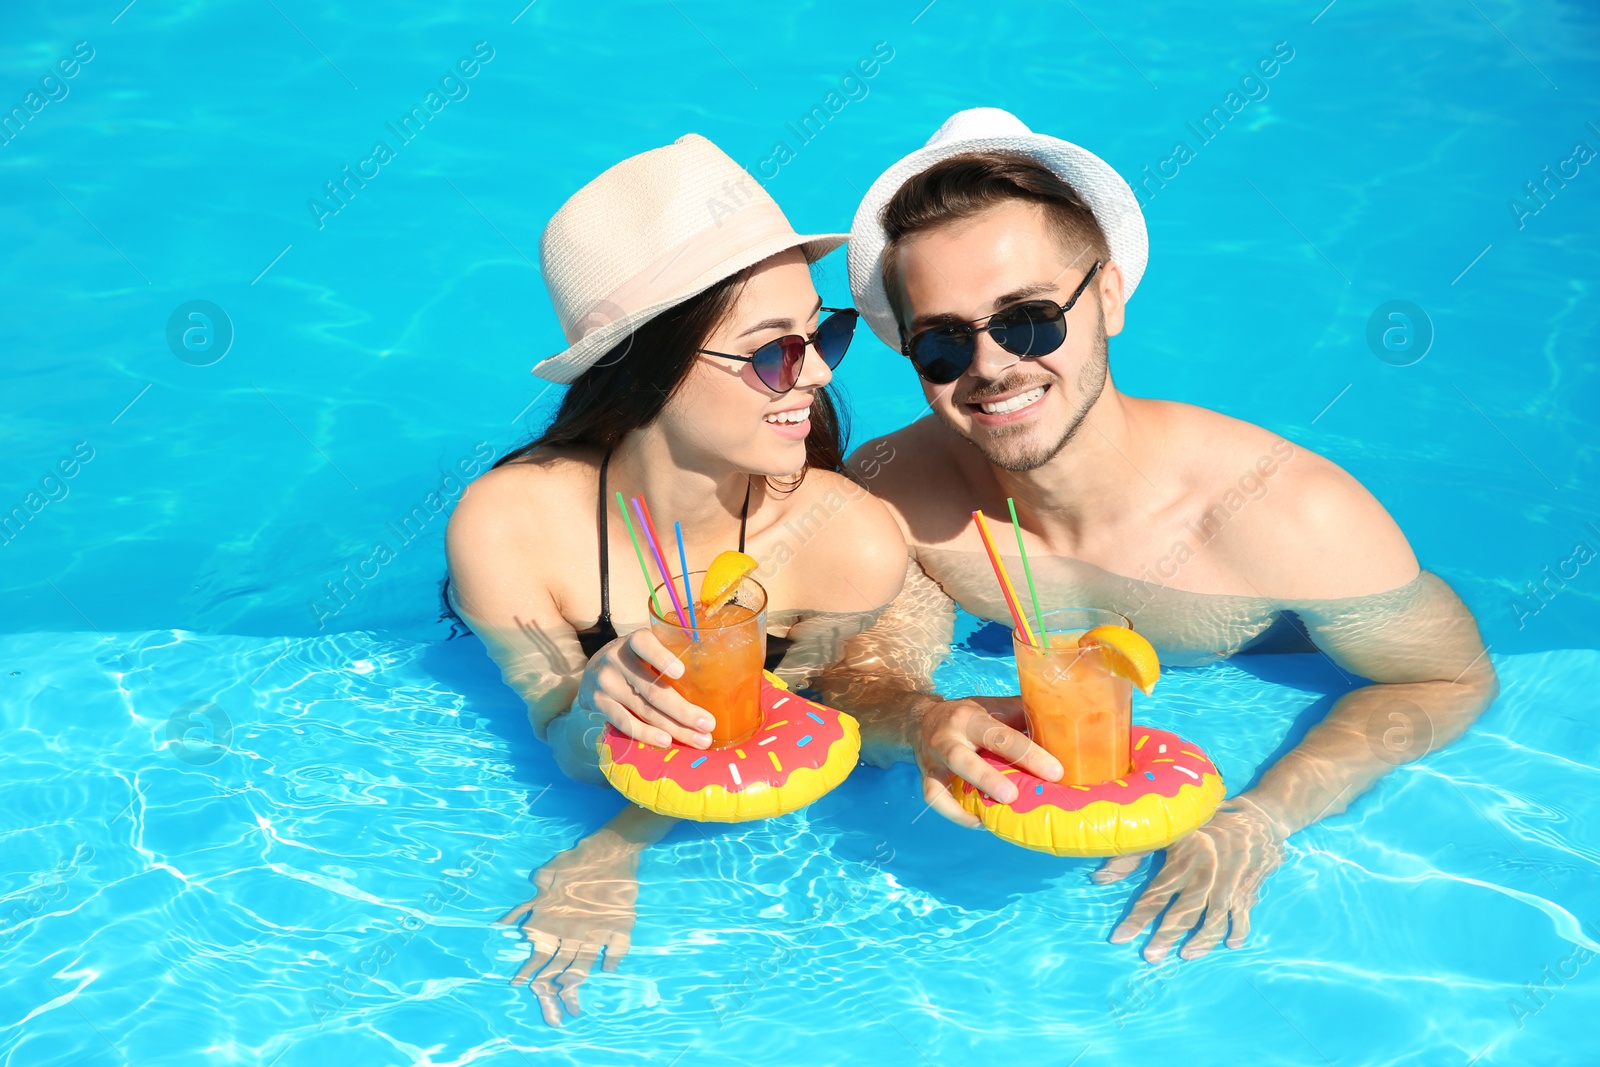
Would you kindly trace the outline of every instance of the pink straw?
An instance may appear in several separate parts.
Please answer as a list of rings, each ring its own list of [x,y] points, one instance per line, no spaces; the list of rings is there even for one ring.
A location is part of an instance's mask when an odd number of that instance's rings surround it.
[[[642,496],[633,497],[632,503],[639,518],[648,545],[655,559],[670,596],[680,626],[689,627],[680,597],[670,576],[670,571],[656,539],[655,532]]]

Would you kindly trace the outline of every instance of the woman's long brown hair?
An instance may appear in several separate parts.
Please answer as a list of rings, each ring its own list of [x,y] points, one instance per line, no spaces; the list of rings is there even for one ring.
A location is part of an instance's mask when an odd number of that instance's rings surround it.
[[[571,384],[550,424],[537,437],[496,459],[491,470],[542,448],[592,447],[610,451],[630,433],[651,424],[686,378],[702,346],[732,310],[748,271],[730,278],[650,319],[608,352]],[[778,483],[768,478],[768,488],[784,494],[798,489],[808,469],[842,470],[848,434],[848,418],[825,387],[815,391],[806,441],[806,462],[795,479]],[[448,603],[448,575],[441,583],[442,620],[455,620],[450,637],[458,636],[455,625],[465,626]]]

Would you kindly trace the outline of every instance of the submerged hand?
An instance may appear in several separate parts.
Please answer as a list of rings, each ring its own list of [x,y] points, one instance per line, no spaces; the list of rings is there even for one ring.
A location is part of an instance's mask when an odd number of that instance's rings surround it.
[[[550,1026],[561,1026],[563,1008],[574,1017],[580,1013],[578,990],[604,949],[603,971],[615,971],[630,947],[637,895],[637,849],[598,841],[593,837],[560,854],[535,873],[536,896],[514,908],[495,922],[506,925],[523,918],[522,928],[531,945],[531,955],[512,980],[512,985],[529,984]]]
[[[589,662],[582,676],[576,707],[594,709],[626,736],[651,746],[666,747],[673,739],[700,749],[708,748],[714,721],[708,712],[690,703],[670,686],[666,679],[680,677],[684,669],[680,660],[646,627],[607,643]]]
[[[1283,862],[1283,835],[1274,820],[1255,803],[1242,796],[1224,802],[1208,824],[1167,846],[1164,866],[1139,898],[1128,917],[1114,929],[1109,941],[1119,944],[1133,940],[1171,901],[1171,906],[1143,953],[1148,962],[1159,963],[1177,941],[1198,924],[1198,929],[1179,953],[1182,959],[1196,959],[1208,953],[1227,933],[1227,947],[1239,948],[1248,936],[1250,909],[1256,904],[1261,883]],[[1134,870],[1146,854],[1110,858],[1093,877],[1101,885],[1121,880]]]
[[[1020,697],[977,697],[937,703],[924,712],[913,742],[914,754],[923,778],[923,795],[928,804],[949,820],[968,827],[980,826],[980,820],[963,809],[947,787],[951,777],[957,775],[996,801],[1009,804],[1018,796],[1017,786],[978,755],[983,749],[1047,781],[1057,781],[1064,772],[1059,762],[1017,729],[1023,722]]]

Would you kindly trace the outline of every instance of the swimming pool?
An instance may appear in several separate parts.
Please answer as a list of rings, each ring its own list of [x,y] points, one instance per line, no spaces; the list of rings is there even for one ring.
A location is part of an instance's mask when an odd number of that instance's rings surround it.
[[[1578,564],[1577,542],[1600,548],[1596,360],[1600,177],[1573,144],[1600,145],[1595,13],[1559,5],[1169,5],[1149,14],[1086,3],[1049,13],[938,3],[807,5],[756,23],[747,7],[702,2],[522,6],[238,4],[221,10],[138,1],[119,11],[13,6],[0,13],[0,105],[28,110],[0,148],[0,342],[6,418],[0,508],[26,510],[1,544],[0,1063],[97,1063],[1108,1063],[1179,1056],[1192,1063],[1591,1063],[1600,931],[1600,828],[1596,816],[1600,564]],[[1136,182],[1147,165],[1151,264],[1111,358],[1124,391],[1189,400],[1264,424],[1338,461],[1368,485],[1479,617],[1503,694],[1461,743],[1394,773],[1348,811],[1298,835],[1258,906],[1248,946],[1154,967],[1106,939],[1134,888],[1090,883],[1091,864],[1031,854],[923,814],[912,768],[866,769],[809,810],[755,827],[682,827],[646,856],[634,947],[621,970],[584,986],[584,1016],[552,1031],[527,993],[505,985],[527,950],[489,922],[526,896],[528,872],[605,819],[618,799],[561,778],[479,646],[434,623],[445,511],[430,508],[541,423],[556,398],[527,368],[560,344],[535,268],[538,231],[564,196],[611,162],[696,129],[759,174],[802,231],[843,227],[869,180],[958,108],[991,103],[1091,148]],[[1321,714],[1345,686],[1319,657],[1259,656],[1169,673],[1135,716],[1204,743],[1234,791]],[[914,418],[922,404],[910,370],[864,333],[840,372],[861,439]],[[969,618],[939,679],[947,692],[1005,688],[1010,664]],[[1395,300],[1418,306],[1428,347],[1368,340],[1375,314]],[[382,140],[394,150],[371,177],[327,193]],[[1204,142],[1192,129],[1235,91],[1246,103]],[[1281,41],[1294,52],[1271,79],[1241,79]],[[824,300],[847,300],[842,256],[821,268]],[[438,111],[395,133],[432,92]]]

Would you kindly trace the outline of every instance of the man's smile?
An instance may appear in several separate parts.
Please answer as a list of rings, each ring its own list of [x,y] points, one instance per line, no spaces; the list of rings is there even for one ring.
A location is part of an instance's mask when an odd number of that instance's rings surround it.
[[[1016,388],[996,396],[985,397],[977,401],[967,401],[961,405],[977,423],[988,426],[1000,425],[1026,418],[1051,389],[1050,385],[1041,383]]]

